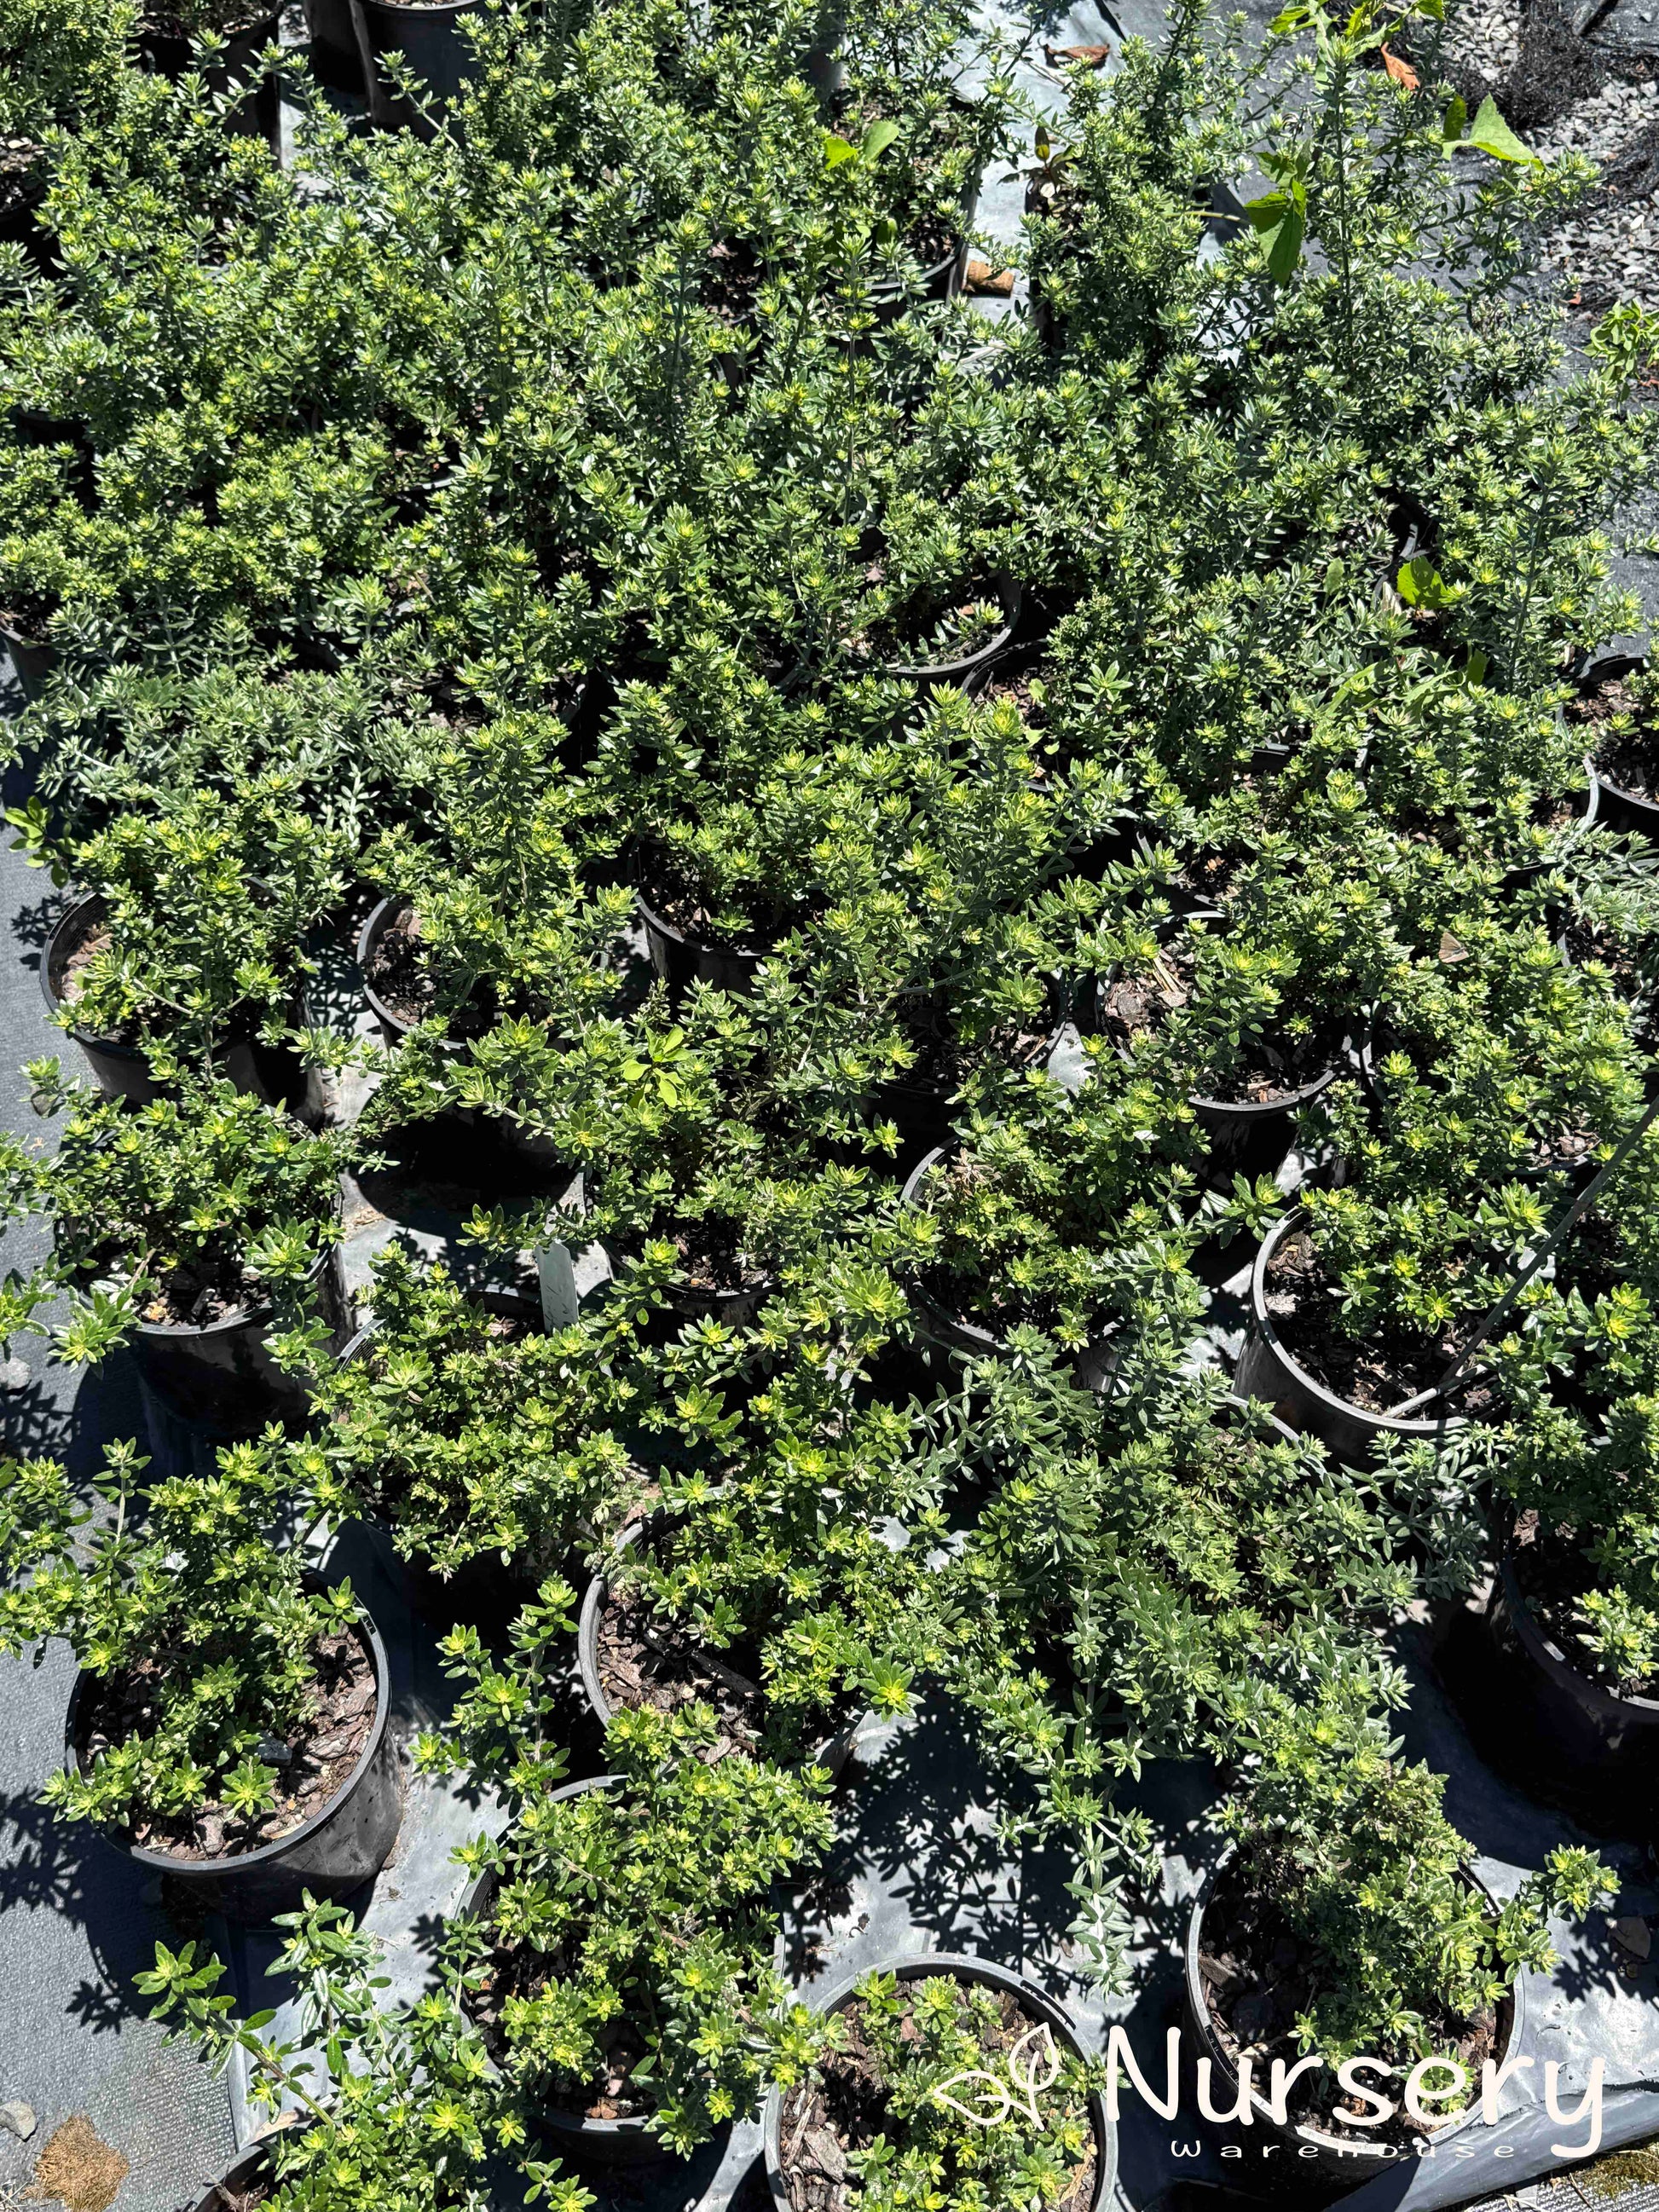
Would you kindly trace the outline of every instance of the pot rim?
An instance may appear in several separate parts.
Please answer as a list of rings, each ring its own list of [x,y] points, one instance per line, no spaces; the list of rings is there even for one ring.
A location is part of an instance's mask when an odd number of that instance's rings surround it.
[[[111,1848],[153,1872],[174,1875],[188,1881],[238,1874],[246,1869],[274,1865],[298,1844],[311,1838],[336,1817],[361,1787],[381,1749],[390,1717],[389,1668],[385,1646],[371,1614],[360,1604],[356,1626],[369,1651],[375,1677],[376,1713],[362,1752],[349,1775],[319,1811],[284,1835],[249,1852],[191,1861],[134,1844],[101,1825],[96,1832]],[[76,1724],[88,1673],[79,1668],[66,1714],[64,1743],[66,1765],[77,1777],[82,1770],[76,1738]]]
[[[1187,2006],[1201,2039],[1212,2045],[1227,2070],[1226,2079],[1237,2089],[1237,2068],[1211,2021],[1199,1960],[1203,1914],[1220,1876],[1237,1856],[1237,1844],[1231,1842],[1207,1870],[1189,1911],[1182,1954]],[[1374,2140],[1335,2136],[1310,2122],[1286,2122],[1285,2135],[1352,2160],[1358,2172],[1372,2163],[1389,2167],[1401,2161]],[[1528,2018],[1524,1968],[1498,1999],[1499,2019],[1505,2002],[1510,2008],[1508,2032],[1496,2054],[1500,2061],[1519,2048]],[[1431,2132],[1437,2146],[1481,2117],[1479,2100]],[[1461,1876],[1481,1896],[1495,1917],[1501,1908],[1489,1889],[1471,1868],[1464,1868]],[[1279,2131],[1268,2103],[1252,2083],[1252,2113]]]
[[[1273,1100],[1229,1102],[1195,1091],[1187,1093],[1185,1102],[1200,1121],[1234,1120],[1247,1122],[1292,1113],[1313,1101],[1338,1079],[1362,1043],[1358,1026],[1350,1022],[1345,1030],[1342,1051],[1323,1071],[1296,1090]],[[1158,929],[1162,942],[1191,922],[1226,921],[1223,909],[1206,903],[1170,916]],[[1098,1022],[1100,1004],[1106,985],[1122,964],[1117,963],[1097,981],[1094,1018]],[[1132,1049],[1119,1042],[1113,1047],[1120,1061],[1127,1065],[1133,1058]]]
[[[246,1307],[208,1324],[138,1322],[136,1333],[140,1336],[173,1340],[201,1340],[264,1322],[273,1312],[273,1302],[268,1297],[257,1305]],[[307,1285],[320,1279],[330,1263],[339,1264],[340,1243],[331,1242],[325,1246],[303,1279]]]
[[[1595,684],[1619,678],[1647,668],[1650,656],[1650,640],[1639,632],[1610,641],[1607,646],[1582,655],[1571,669],[1571,680],[1582,696]],[[1585,757],[1593,790],[1606,790],[1627,805],[1651,814],[1659,821],[1659,801],[1627,790],[1601,773],[1589,753]]]
[[[103,917],[107,910],[105,893],[96,890],[83,892],[67,906],[54,924],[43,950],[39,971],[40,987],[49,1015],[54,1018],[66,1002],[52,980],[55,954],[78,924],[83,935],[86,925]],[[148,1063],[149,1054],[145,1048],[94,1032],[75,1023],[64,1032],[82,1046],[102,1054],[140,1063]],[[291,1006],[301,1020],[309,1022],[309,1009],[301,989],[297,988]],[[257,1031],[246,1037],[230,1040],[233,1043],[258,1042]],[[65,957],[81,939],[77,936],[67,945]],[[89,911],[94,908],[100,910],[95,916]]]
[[[1250,1292],[1253,1323],[1279,1360],[1289,1370],[1298,1383],[1319,1401],[1352,1419],[1370,1425],[1376,1432],[1409,1438],[1436,1436],[1467,1425],[1467,1416],[1451,1412],[1439,1419],[1397,1416],[1372,1411],[1340,1398],[1310,1375],[1291,1353],[1267,1313],[1266,1301],[1266,1273],[1280,1238],[1305,1222],[1306,1208],[1299,1205],[1271,1227],[1262,1240],[1252,1266]]]
[[[941,1978],[980,1984],[1015,1996],[1024,2008],[1066,2042],[1078,2059],[1087,2060],[1081,2035],[1065,2007],[1027,1976],[994,1960],[969,1953],[927,1952],[884,1956],[870,1966],[844,1977],[810,2002],[812,2011],[823,2018],[845,2008],[866,1972],[892,1972],[901,1980]],[[1087,2101],[1095,2138],[1096,2178],[1088,2212],[1100,2212],[1113,2194],[1117,2166],[1117,2130],[1107,2111],[1103,2091],[1097,2087],[1088,2092]],[[768,2090],[762,2113],[766,2178],[776,2212],[793,2212],[781,2158],[783,2091],[775,2084]]]
[[[54,1026],[61,1028],[55,1017],[66,1002],[52,981],[55,955],[62,945],[64,959],[107,909],[103,892],[94,890],[82,893],[58,916],[43,949],[39,972],[41,992]],[[106,1054],[137,1062],[146,1062],[148,1056],[143,1048],[97,1033],[72,1024],[66,1033],[77,1042]]]
[[[1659,800],[1632,791],[1605,776],[1591,762],[1590,766],[1594,787],[1598,796],[1602,792],[1609,793],[1625,805],[1654,818],[1656,822],[1659,822]]]
[[[413,19],[454,18],[461,15],[477,11],[483,4],[483,0],[430,0],[428,5],[426,0],[361,0],[361,3],[370,12],[380,14],[393,20]]]
[[[382,937],[404,911],[415,911],[416,901],[407,895],[393,893],[381,899],[367,916],[358,933],[355,953],[365,997],[373,1012],[403,1039],[420,1025],[418,1021],[395,1012],[377,994],[368,979],[368,962]]]
[[[890,679],[927,683],[943,686],[960,683],[992,665],[1011,646],[1023,607],[1024,582],[1006,570],[998,570],[988,580],[995,592],[1004,617],[1003,624],[988,642],[971,653],[949,660],[928,663],[891,662],[884,665],[878,672]]]
[[[1513,1569],[1513,1540],[1506,1542],[1498,1564],[1499,1581],[1506,1608],[1517,1636],[1531,1659],[1547,1673],[1568,1676],[1575,1696],[1609,1712],[1637,1720],[1644,1726],[1659,1726],[1659,1698],[1614,1692],[1578,1668],[1540,1624]]]
[[[629,870],[635,902],[648,927],[678,946],[704,952],[717,957],[750,965],[757,969],[765,961],[776,957],[777,949],[775,945],[756,948],[734,945],[717,938],[690,934],[666,920],[651,902],[641,882],[645,871],[644,854],[637,844],[629,854]]]

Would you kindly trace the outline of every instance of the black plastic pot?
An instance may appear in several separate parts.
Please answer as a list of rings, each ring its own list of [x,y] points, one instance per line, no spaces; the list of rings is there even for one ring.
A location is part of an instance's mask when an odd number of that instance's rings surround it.
[[[1236,1171],[1251,1175],[1273,1171],[1285,1158],[1292,1141],[1297,1116],[1332,1086],[1346,1066],[1352,1066],[1360,1048],[1350,1038],[1341,1055],[1314,1079],[1284,1097],[1266,1102],[1231,1102],[1189,1093],[1187,1103],[1205,1134],[1212,1163],[1230,1175]],[[1177,917],[1181,923],[1224,920],[1218,908],[1199,904]],[[1097,989],[1097,1027],[1103,1026],[1101,1008],[1114,976],[1110,972]],[[1120,1045],[1119,1056],[1127,1064],[1133,1055]],[[1173,934],[1174,922],[1163,935]]]
[[[311,46],[310,62],[313,72],[342,88],[361,90],[362,84],[362,60],[349,0],[305,0],[305,11]]]
[[[57,254],[55,235],[38,221],[46,192],[46,162],[38,157],[27,170],[0,179],[0,242],[21,245],[41,274],[58,274],[62,268]]]
[[[27,638],[5,623],[0,622],[0,640],[6,647],[18,684],[27,702],[33,702],[41,696],[58,658],[56,648],[50,644]]]
[[[1032,1981],[988,1960],[958,1953],[890,1958],[881,1962],[876,1972],[895,1974],[900,1981],[948,1978],[1012,1995],[1032,2020],[1043,2025],[1079,2059],[1086,2056],[1077,2031],[1066,2012]],[[1103,2092],[1096,2087],[1088,2100],[1096,2148],[1096,2176],[1087,2212],[1096,2212],[1115,2200],[1117,2162],[1116,2130],[1107,2112]],[[783,2093],[775,2086],[767,2095],[763,2118],[766,2173],[775,2212],[794,2212],[785,2171],[782,2136]],[[844,2010],[855,1996],[861,1974],[837,1984],[817,2002],[815,2009],[826,2017]]]
[[[1442,1409],[1428,1417],[1402,1418],[1366,1410],[1340,1399],[1300,1367],[1279,1337],[1266,1309],[1267,1272],[1281,1239],[1301,1228],[1306,1216],[1299,1206],[1271,1230],[1259,1249],[1251,1273],[1251,1327],[1236,1370],[1235,1382],[1239,1395],[1267,1401],[1289,1426],[1318,1437],[1344,1463],[1361,1468],[1369,1463],[1383,1437],[1440,1440],[1465,1425],[1462,1417]]]
[[[1620,1695],[1588,1677],[1543,1630],[1527,1601],[1507,1550],[1500,1564],[1484,1619],[1486,1666],[1449,1676],[1471,1734],[1482,1753],[1532,1795],[1574,1813],[1594,1826],[1625,1833],[1647,1833],[1659,1813],[1659,1700]]]
[[[267,1045],[252,1035],[231,1035],[214,1063],[215,1070],[240,1091],[299,1114],[307,1105],[307,1079],[306,1066],[297,1053],[286,1047]],[[106,1097],[124,1097],[140,1106],[162,1095],[144,1049],[75,1026],[69,1030]],[[63,988],[70,957],[84,937],[104,919],[106,905],[101,894],[93,893],[76,901],[59,919],[48,940],[40,969],[41,989],[49,1012],[55,1020],[64,1003]],[[302,1024],[306,1018],[303,1006],[295,1008],[296,1020]]]
[[[895,661],[882,671],[886,677],[932,688],[970,688],[1010,650],[1019,621],[1023,600],[1023,584],[1004,572],[989,580],[1003,614],[1003,624],[987,643],[970,653],[944,662],[912,664]]]
[[[599,1670],[598,1636],[600,1616],[610,1591],[605,1575],[596,1573],[588,1583],[579,1618],[578,1662],[585,1697],[599,1727],[604,1730],[616,1716],[605,1690]],[[860,1732],[872,1718],[868,1711],[815,1747],[807,1763],[825,1768],[837,1780],[851,1759]],[[648,1522],[636,1520],[620,1531],[611,1548],[619,1553],[635,1545]]]
[[[275,1316],[271,1304],[264,1303],[205,1326],[140,1322],[133,1348],[144,1377],[185,1419],[234,1435],[255,1432],[275,1415],[300,1418],[309,1410],[309,1394],[301,1378],[281,1370],[270,1352],[269,1339]],[[331,1246],[315,1263],[307,1281],[315,1292],[333,1345],[339,1347],[348,1338],[349,1310],[338,1249]]]
[[[845,33],[844,13],[830,5],[819,18],[811,43],[802,59],[802,74],[823,108],[830,111],[843,90],[846,76],[846,65],[841,51]]]
[[[1603,776],[1591,761],[1589,764],[1596,799],[1596,818],[1614,831],[1636,833],[1659,842],[1659,802],[1623,789]],[[1644,641],[1633,639],[1586,658],[1573,672],[1580,694],[1590,693],[1600,685],[1644,670],[1648,662]]]
[[[533,2108],[533,2131],[576,2166],[632,2167],[647,2164],[684,2163],[648,2130],[647,2116],[599,2120],[568,2112],[544,2103]],[[488,1913],[497,1886],[493,1872],[484,1872],[469,1887],[458,1908],[459,1917],[479,1917]],[[617,1787],[623,1778],[616,1775],[599,1775],[569,1783],[553,1793],[553,1802],[567,1800],[591,1790]]]
[[[193,2212],[225,2212],[227,2200],[234,2201],[267,2177],[270,2162],[270,2148],[276,2137],[289,2131],[295,2124],[279,2122],[264,2131],[239,2153],[207,2189],[193,2208]]]
[[[688,990],[695,981],[733,994],[745,994],[752,989],[763,961],[774,956],[770,951],[732,947],[685,933],[666,920],[653,904],[645,887],[649,861],[637,854],[629,865],[635,900],[644,928],[650,957],[655,972],[677,994]]]
[[[1358,2136],[1339,2139],[1309,2123],[1280,2124],[1273,2118],[1265,2099],[1253,2087],[1251,2107],[1257,2124],[1298,2155],[1310,2147],[1316,2156],[1300,2161],[1321,2174],[1354,2186],[1389,2168],[1407,2166],[1407,2155]],[[1184,1949],[1186,2009],[1200,2046],[1200,2056],[1210,2058],[1215,2082],[1214,2101],[1235,2104],[1238,2095],[1238,2076],[1233,2061],[1215,2029],[1199,1963],[1203,1913],[1218,1881],[1234,1856],[1231,1848],[1210,1871],[1189,1915]],[[1501,2036],[1498,2056],[1521,2051],[1528,2019],[1524,1971],[1498,2008]],[[1478,2091],[1473,2104],[1432,2133],[1435,2151],[1480,2120],[1481,2109]],[[1474,1875],[1463,1876],[1497,1915],[1496,1902]]]
[[[238,88],[245,94],[226,118],[228,129],[241,135],[262,135],[274,142],[276,128],[278,98],[276,81],[266,74],[262,58],[266,48],[278,40],[278,13],[270,11],[237,30],[228,38],[219,59],[202,71],[209,91],[217,95]],[[137,36],[140,54],[149,69],[174,82],[201,64],[191,39],[142,27]]]
[[[109,1845],[152,1875],[167,1875],[183,1885],[206,1911],[218,1911],[240,1922],[258,1922],[301,1906],[304,1891],[329,1899],[345,1898],[379,1872],[397,1839],[403,1811],[396,1743],[390,1732],[389,1670],[385,1648],[372,1620],[363,1612],[358,1624],[371,1656],[376,1682],[376,1709],[368,1739],[352,1774],[324,1808],[290,1833],[252,1852],[197,1862],[141,1847],[100,1829]],[[82,1771],[78,1727],[86,1675],[76,1678],[65,1724],[65,1764],[72,1773]]]
[[[905,1291],[920,1333],[927,1342],[965,1361],[1006,1355],[1006,1340],[982,1325],[945,1310],[920,1285],[908,1284]],[[1073,1376],[1079,1389],[1097,1391],[1104,1388],[1116,1368],[1117,1354],[1111,1339],[1104,1337],[1092,1340],[1075,1355]],[[933,1147],[915,1164],[903,1186],[901,1200],[907,1206],[917,1206],[921,1181],[932,1169],[944,1164],[960,1147],[953,1144]]]
[[[1206,1134],[1212,1163],[1230,1172],[1271,1171],[1285,1159],[1292,1142],[1296,1116],[1329,1089],[1342,1071],[1342,1062],[1334,1062],[1314,1079],[1279,1099],[1261,1103],[1219,1101],[1194,1094],[1188,1103]]]
[[[478,9],[483,0],[442,0],[432,6],[403,4],[403,0],[350,0],[375,120],[384,124],[404,123],[424,137],[433,135],[435,126],[395,96],[389,79],[379,64],[384,56],[399,52],[424,87],[429,98],[441,106],[454,99],[476,71],[475,56],[459,28],[460,18]]]
[[[899,1077],[879,1083],[870,1095],[869,1108],[872,1119],[893,1121],[900,1136],[901,1156],[951,1142],[954,1092],[926,1082]],[[939,1015],[945,994],[934,987],[923,985],[897,993],[897,1003]],[[1053,1022],[1042,1057],[1045,1062],[1052,1054],[1070,1016],[1056,993],[1051,995],[1050,1015]],[[1030,1065],[1039,1064],[1035,1055]]]

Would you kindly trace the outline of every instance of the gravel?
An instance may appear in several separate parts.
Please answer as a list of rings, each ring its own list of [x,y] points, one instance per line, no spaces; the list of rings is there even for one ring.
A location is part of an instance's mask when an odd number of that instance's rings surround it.
[[[1520,58],[1523,12],[1519,0],[1468,0],[1458,9],[1449,27],[1445,49],[1448,59],[1469,64],[1488,81],[1499,86],[1512,74]]]
[[[1560,281],[1571,302],[1595,315],[1626,300],[1659,308],[1659,84],[1642,81],[1639,69],[1618,62],[1571,36],[1562,15],[1570,0],[1528,0],[1534,16],[1522,0],[1465,0],[1449,27],[1445,58],[1455,67],[1493,86],[1499,108],[1521,128],[1527,144],[1547,159],[1571,152],[1594,161],[1604,179],[1586,205],[1549,233],[1540,253],[1546,273]],[[1526,109],[1548,119],[1525,121]]]

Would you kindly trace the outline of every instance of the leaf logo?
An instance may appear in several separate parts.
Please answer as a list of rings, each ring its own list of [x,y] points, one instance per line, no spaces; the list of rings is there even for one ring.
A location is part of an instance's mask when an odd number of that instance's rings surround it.
[[[1007,2082],[985,2069],[970,2069],[957,2075],[932,2092],[934,2100],[960,2112],[975,2125],[991,2128],[1007,2119],[1017,2107],[1040,2127],[1042,2118],[1036,2101],[1039,2093],[1051,2087],[1060,2073],[1061,2059],[1047,2023],[1028,2032],[1006,2055]],[[985,2085],[975,2094],[979,2110],[948,2093],[967,2083]]]

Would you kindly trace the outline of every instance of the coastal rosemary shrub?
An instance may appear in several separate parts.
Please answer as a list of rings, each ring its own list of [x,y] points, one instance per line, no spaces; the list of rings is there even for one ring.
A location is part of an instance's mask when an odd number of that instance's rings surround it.
[[[44,1796],[59,1815],[138,1832],[152,1849],[197,1844],[209,1856],[257,1847],[280,1834],[293,1752],[342,1644],[356,1644],[359,1605],[348,1581],[321,1587],[307,1578],[303,1547],[282,1528],[301,1503],[268,1455],[252,1443],[222,1449],[214,1476],[142,1480],[149,1462],[131,1444],[111,1445],[90,1507],[58,1462],[7,1462],[0,1531],[5,1558],[28,1579],[0,1595],[0,1647],[11,1656],[63,1636],[83,1670],[78,1770],[53,1774]]]
[[[295,1922],[288,1958],[362,2066],[276,2156],[279,2204],[472,2207],[487,2152],[573,2209],[584,2194],[525,2154],[538,2107],[630,2112],[680,2151],[832,2056],[773,1969],[774,1888],[827,1847],[823,1777],[786,1765],[862,1708],[950,1703],[1004,1777],[1004,1833],[1071,1848],[1079,1958],[1119,1979],[1158,1861],[1124,1786],[1153,1757],[1229,1761],[1237,1855],[1320,1971],[1286,2047],[1433,2051],[1546,1953],[1541,1914],[1596,1903],[1600,1870],[1568,1852],[1495,1916],[1463,1881],[1470,1850],[1389,1732],[1407,1690],[1383,1638],[1407,1605],[1468,1589],[1490,1534],[1561,1648],[1609,1688],[1652,1692],[1659,1656],[1650,1145],[1632,1158],[1484,1351],[1447,1449],[1396,1449],[1362,1475],[1228,1401],[1200,1326],[1250,1244],[1298,1205],[1280,1332],[1340,1395],[1384,1404],[1434,1382],[1637,1114],[1652,1071],[1652,897],[1639,852],[1585,819],[1587,750],[1641,769],[1645,684],[1580,696],[1577,655],[1632,623],[1603,529],[1651,454],[1647,340],[1626,316],[1569,368],[1551,318],[1510,283],[1589,179],[1437,89],[1431,10],[1288,11],[1257,53],[1182,0],[1163,41],[1074,70],[1030,155],[1032,315],[988,326],[923,291],[962,239],[969,179],[1029,160],[1008,61],[957,0],[714,10],[485,10],[473,82],[430,141],[364,132],[316,100],[288,172],[198,93],[47,38],[30,93],[0,28],[0,97],[46,149],[65,283],[8,251],[0,278],[0,615],[58,660],[11,747],[40,757],[35,801],[10,817],[33,855],[110,903],[75,1018],[140,1040],[168,1095],[135,1111],[30,1070],[43,1106],[70,1108],[56,1163],[6,1152],[6,1208],[52,1215],[55,1257],[0,1297],[19,1330],[69,1287],[62,1351],[98,1359],[147,1319],[226,1317],[273,1297],[317,1416],[92,1541],[56,1472],[15,1474],[0,1533],[15,1635],[73,1625],[88,1667],[131,1627],[180,1659],[151,1748],[76,1784],[96,1818],[235,1784],[252,1832],[319,1610],[276,1530],[373,1518],[412,1565],[538,1586],[501,1635],[452,1634],[459,1749],[509,1800],[507,1830],[464,1855],[488,1887],[445,1941],[442,1988],[415,2012],[371,2018],[367,1945],[327,1912]],[[409,1127],[479,1194],[468,1231],[516,1283],[551,1242],[603,1244],[613,1279],[555,1329],[400,1253],[376,1268],[372,1329],[339,1366],[296,1294],[337,1234],[341,1169]],[[918,2046],[871,1985],[891,2131],[857,2148],[860,2199],[1055,2190],[1085,2154],[1075,2117],[991,2143],[927,2098],[931,2069],[989,2049],[974,1999],[928,1996]],[[374,1061],[363,1133],[312,1135],[214,1075],[228,1021],[279,1039],[379,897],[408,903],[372,987],[413,1033],[365,1054],[331,992],[316,1062]],[[579,1582],[593,1570],[701,1678],[745,1678],[752,1741],[715,1700],[617,1701],[608,1785],[567,1796],[562,1707]],[[736,955],[722,989],[653,973],[634,893],[690,947]],[[212,1971],[179,1952],[153,1985],[224,2056]],[[1224,1112],[1318,1087],[1279,1119],[1289,1167],[1231,1150]],[[189,1589],[159,1544],[184,1514],[238,1585]],[[1012,626],[1012,650],[961,690],[935,672]],[[274,2095],[290,2063],[250,2028],[240,2046]],[[968,1322],[995,1349],[963,1366],[939,1345]],[[526,1188],[477,1165],[505,1138]]]

